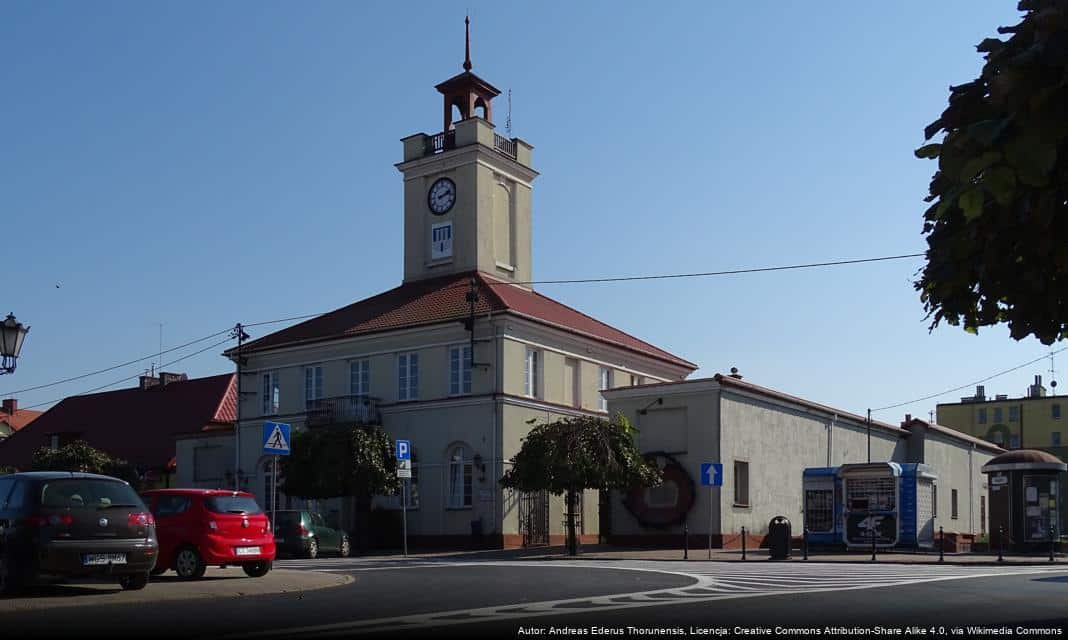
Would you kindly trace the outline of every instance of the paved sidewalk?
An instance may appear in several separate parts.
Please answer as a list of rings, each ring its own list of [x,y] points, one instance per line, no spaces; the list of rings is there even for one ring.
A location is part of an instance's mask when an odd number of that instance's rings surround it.
[[[250,595],[283,594],[290,593],[296,598],[302,598],[304,592],[347,584],[354,580],[350,575],[277,569],[260,578],[248,578],[240,568],[212,568],[208,569],[204,578],[196,580],[181,580],[172,572],[152,577],[147,587],[139,591],[124,591],[113,581],[75,579],[59,584],[48,584],[29,588],[22,596],[11,598],[0,598],[0,617],[8,612],[52,609],[58,607],[154,602],[206,598],[222,600]]]
[[[624,548],[607,545],[582,545],[578,556],[568,556],[564,546],[495,550],[409,553],[408,558],[414,560],[527,560],[563,560],[574,559],[608,561],[642,560],[647,561],[679,561],[684,559],[683,549],[646,549]],[[893,564],[1005,565],[1016,566],[1038,565],[1042,566],[1063,565],[1068,570],[1068,556],[1056,553],[1054,562],[1050,563],[1048,554],[1022,555],[1005,553],[1004,560],[999,562],[997,554],[975,553],[946,553],[940,564],[938,552],[878,551],[875,562]],[[821,551],[809,553],[808,562],[872,563],[870,552]],[[710,556],[708,548],[690,548],[687,560],[694,562],[742,562],[741,550],[713,549]],[[769,553],[767,549],[747,550],[746,561],[769,561]],[[358,557],[369,561],[398,559],[402,554],[386,552]],[[795,548],[790,561],[803,562],[803,553]]]

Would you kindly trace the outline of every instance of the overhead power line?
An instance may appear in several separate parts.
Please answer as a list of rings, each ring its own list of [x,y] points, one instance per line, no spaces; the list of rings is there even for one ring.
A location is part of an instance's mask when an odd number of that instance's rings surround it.
[[[176,359],[160,366],[169,366],[216,348],[230,341],[231,337]],[[105,389],[112,386],[138,378],[141,374],[140,373],[122,379],[81,392],[76,395],[84,395]],[[24,408],[31,409],[56,403],[64,399],[64,397],[50,401],[36,404]]]
[[[938,393],[929,395],[912,400],[882,407],[876,409],[872,409],[872,412],[877,412],[892,409],[942,396],[981,384],[1006,374],[1013,372],[1041,361],[1064,351],[1068,350],[1067,346],[1040,357],[1022,364],[994,374],[983,379]]]
[[[559,284],[584,284],[708,277],[838,266],[888,261],[919,257],[926,255],[922,253],[915,253],[880,257],[752,268],[702,272],[568,279],[518,281],[484,282],[488,286]],[[171,348],[102,369],[44,384],[6,392],[5,395],[13,396],[22,393],[48,388],[98,375],[182,349],[229,332],[231,327]],[[243,324],[247,328],[309,319],[323,315],[328,312],[307,314],[265,321]],[[137,377],[132,376],[121,381],[113,383],[84,392],[88,393]],[[469,284],[465,282],[455,284],[443,288],[467,288]],[[180,359],[160,366],[169,366]],[[209,349],[204,349],[191,355],[196,355]]]
[[[166,350],[162,350],[146,356],[118,364],[102,369],[44,384],[16,390],[15,391],[5,392],[5,395],[12,396],[25,392],[38,390],[90,377],[111,371],[156,357],[166,353],[170,353],[210,339],[228,332],[230,328],[222,331],[190,341],[186,343]]]

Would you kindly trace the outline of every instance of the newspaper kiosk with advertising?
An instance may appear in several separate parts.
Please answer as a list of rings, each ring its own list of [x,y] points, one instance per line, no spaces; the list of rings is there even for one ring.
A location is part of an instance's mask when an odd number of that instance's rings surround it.
[[[919,547],[934,547],[934,494],[937,478],[932,468],[925,464],[884,462],[880,463],[846,464],[839,467],[837,475],[841,482],[842,508],[842,540],[850,548],[868,548],[872,546],[887,548],[898,546]]]
[[[816,467],[804,469],[802,483],[804,499],[803,505],[804,529],[808,535],[808,543],[812,545],[839,546],[842,542],[842,499],[841,480],[838,476],[838,467]]]

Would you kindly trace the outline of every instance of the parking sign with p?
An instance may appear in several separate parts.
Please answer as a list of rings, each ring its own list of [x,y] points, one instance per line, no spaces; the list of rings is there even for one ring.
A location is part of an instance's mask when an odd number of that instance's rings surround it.
[[[396,440],[395,453],[397,460],[410,460],[410,455],[411,448],[410,441],[406,440]]]

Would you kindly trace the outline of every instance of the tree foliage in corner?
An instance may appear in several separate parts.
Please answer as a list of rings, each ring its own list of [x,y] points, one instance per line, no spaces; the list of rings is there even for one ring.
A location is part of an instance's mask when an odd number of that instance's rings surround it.
[[[976,47],[987,58],[979,79],[950,88],[949,107],[924,131],[928,141],[944,131],[944,140],[916,149],[917,157],[938,159],[938,168],[931,182],[924,227],[928,246],[927,263],[916,285],[934,329],[942,320],[976,334],[978,327],[1006,323],[1014,340],[1033,335],[1046,345],[1068,336],[1068,3],[1063,0],[1022,0],[1017,7],[1026,14],[1017,26],[998,28],[1000,34],[1012,34],[1007,40],[988,38]]]
[[[139,488],[140,482],[136,469],[127,461],[113,457],[106,453],[92,447],[80,439],[55,450],[43,446],[32,455],[31,471],[68,471],[101,474],[118,478],[129,482],[135,489]]]
[[[510,468],[504,474],[500,482],[503,487],[529,492],[546,490],[556,495],[567,494],[569,504],[574,504],[578,494],[585,489],[611,489],[628,490],[633,488],[654,486],[661,481],[660,471],[642,457],[634,441],[635,430],[623,414],[617,414],[611,421],[587,416],[566,418],[535,426],[526,437]],[[576,551],[574,510],[568,509],[568,548],[573,555]]]
[[[368,498],[376,494],[391,494],[400,489],[400,480],[396,477],[397,463],[390,438],[382,428],[347,426],[333,426],[306,430],[292,435],[291,455],[281,459],[283,479],[280,489],[289,495],[312,499],[323,499],[351,496]]]

